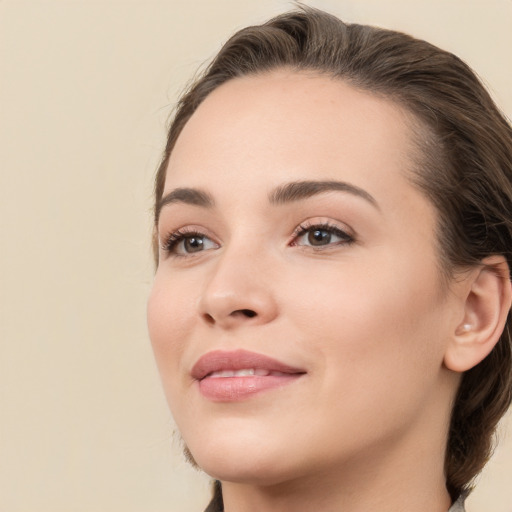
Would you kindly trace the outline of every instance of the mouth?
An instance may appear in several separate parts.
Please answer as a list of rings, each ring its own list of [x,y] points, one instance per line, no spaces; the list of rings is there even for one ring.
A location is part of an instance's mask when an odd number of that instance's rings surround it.
[[[207,375],[206,377],[211,378],[223,378],[238,377],[261,376],[265,377],[268,376],[287,376],[291,375],[288,373],[270,370],[265,369],[261,368],[246,368],[248,369],[232,370],[225,370],[215,371]]]
[[[294,382],[307,373],[304,369],[294,367],[264,355],[243,350],[234,351],[212,351],[201,357],[192,368],[191,375],[198,383],[200,393],[207,399],[217,402],[230,402],[244,400],[255,394],[285,386]]]

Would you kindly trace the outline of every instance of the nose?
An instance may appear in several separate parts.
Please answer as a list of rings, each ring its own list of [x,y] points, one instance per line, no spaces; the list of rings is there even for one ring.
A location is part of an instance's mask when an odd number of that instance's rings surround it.
[[[263,258],[257,258],[246,253],[229,254],[227,250],[224,255],[219,257],[206,283],[199,301],[199,313],[205,323],[225,329],[230,329],[246,325],[261,325],[270,322],[278,316],[278,307],[275,299],[271,268],[271,264]]]

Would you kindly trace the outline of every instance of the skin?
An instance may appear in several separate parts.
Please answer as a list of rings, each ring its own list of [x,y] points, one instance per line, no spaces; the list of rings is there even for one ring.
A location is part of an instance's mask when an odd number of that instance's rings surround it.
[[[441,277],[435,241],[436,209],[409,181],[414,158],[410,117],[395,104],[327,77],[282,70],[227,82],[208,96],[185,126],[172,153],[163,196],[180,187],[200,189],[212,197],[216,206],[201,206],[178,201],[163,206],[157,228],[162,247],[170,234],[180,229],[204,234],[204,250],[189,253],[183,241],[170,251],[160,249],[160,259],[148,305],[148,320],[150,335],[168,402],[183,439],[200,467],[222,482],[226,512],[310,510],[361,512],[368,510],[446,512],[451,504],[444,484],[443,463],[450,409],[460,376],[442,364],[456,328],[464,322],[464,300],[468,292],[467,279],[460,278],[446,287]],[[264,354],[308,372],[292,383],[237,402],[215,403],[202,396],[190,372],[197,359],[211,350],[232,350],[241,348]],[[268,195],[283,184],[305,180],[344,181],[370,194],[374,201],[351,192],[335,190],[280,204],[270,204]],[[309,234],[293,235],[298,227],[328,223],[349,234],[353,242],[333,235],[328,246],[311,246]]]

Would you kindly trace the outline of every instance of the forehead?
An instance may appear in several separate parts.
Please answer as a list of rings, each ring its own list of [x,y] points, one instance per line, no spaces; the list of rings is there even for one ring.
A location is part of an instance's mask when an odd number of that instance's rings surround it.
[[[323,173],[322,178],[338,179],[340,172],[356,175],[362,186],[368,175],[381,178],[391,169],[400,172],[410,170],[412,159],[413,145],[407,116],[397,104],[369,93],[359,90],[340,80],[318,75],[281,70],[266,74],[230,80],[211,93],[202,103],[185,126],[170,157],[167,180],[174,186],[184,180],[188,182],[214,176],[217,180],[235,173],[239,176],[243,168],[246,177],[267,175],[278,181],[282,170],[295,170],[298,179],[309,179],[316,173]]]

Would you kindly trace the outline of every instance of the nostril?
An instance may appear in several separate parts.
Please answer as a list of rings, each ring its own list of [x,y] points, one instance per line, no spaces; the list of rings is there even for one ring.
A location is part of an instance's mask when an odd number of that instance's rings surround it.
[[[224,320],[228,320],[228,317],[233,320],[238,319],[242,320],[244,318],[250,319],[259,315],[256,311],[249,309],[239,309],[232,311],[225,319],[222,314],[218,317],[209,313],[203,313],[202,317],[204,321],[208,324],[212,326],[218,322],[223,323]]]
[[[248,309],[241,309],[243,310],[239,310],[238,312],[249,318],[254,318],[252,317],[256,316],[256,312],[252,310]]]
[[[209,324],[214,324],[215,322],[213,316],[207,313],[205,313],[204,316],[205,321]]]

